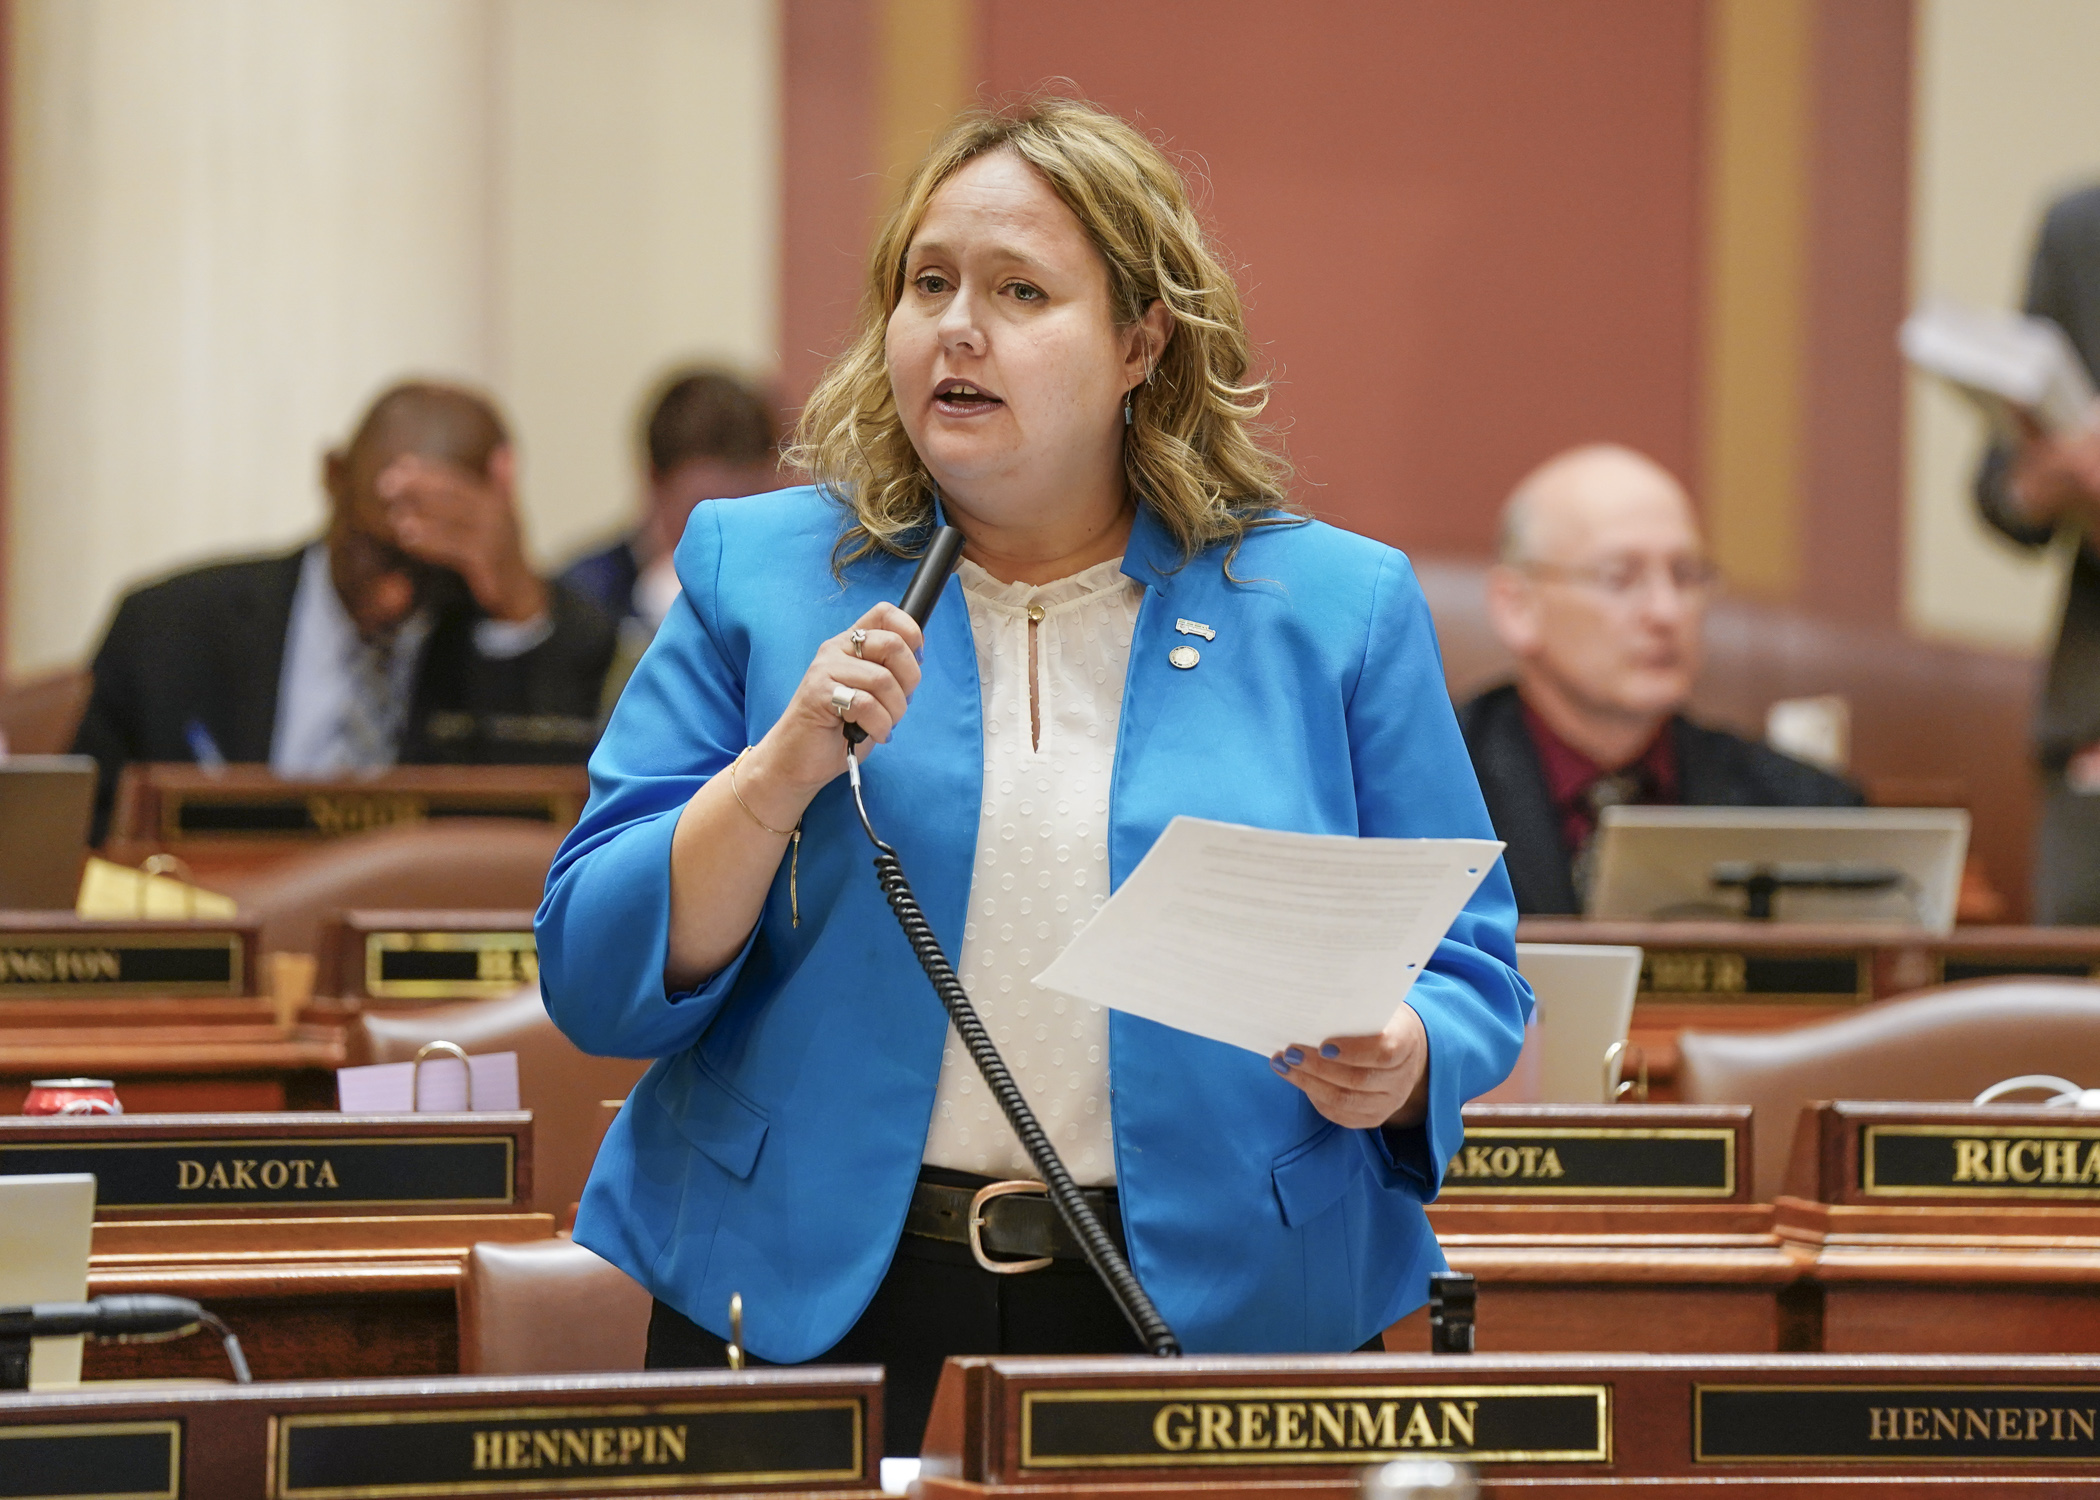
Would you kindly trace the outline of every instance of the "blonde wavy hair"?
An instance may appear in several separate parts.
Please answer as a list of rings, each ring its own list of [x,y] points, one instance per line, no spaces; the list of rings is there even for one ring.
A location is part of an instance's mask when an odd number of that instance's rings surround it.
[[[1156,300],[1171,313],[1172,333],[1148,383],[1137,388],[1123,452],[1129,492],[1168,526],[1186,561],[1215,543],[1230,543],[1227,562],[1251,528],[1302,520],[1285,491],[1292,471],[1281,453],[1264,446],[1254,424],[1268,403],[1268,381],[1251,375],[1252,354],[1239,291],[1198,221],[1181,175],[1158,147],[1121,119],[1080,100],[1039,95],[1005,109],[972,111],[958,118],[932,147],[874,240],[856,328],[848,347],[830,364],[803,410],[786,457],[850,509],[852,517],[834,553],[838,569],[876,552],[914,556],[931,521],[933,482],[901,422],[886,365],[886,330],[904,289],[905,255],[936,191],[969,162],[993,151],[1010,150],[1038,171],[1075,216],[1107,265],[1113,318],[1118,328],[1130,328]]]

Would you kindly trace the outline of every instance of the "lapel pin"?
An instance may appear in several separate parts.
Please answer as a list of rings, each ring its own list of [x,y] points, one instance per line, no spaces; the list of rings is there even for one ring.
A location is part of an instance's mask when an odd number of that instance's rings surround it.
[[[1170,664],[1176,668],[1185,670],[1195,667],[1200,659],[1200,653],[1194,646],[1182,645],[1170,651],[1168,657]]]
[[[1200,636],[1208,641],[1215,641],[1215,631],[1205,624],[1185,619],[1177,619],[1175,627],[1178,632],[1187,635]]]

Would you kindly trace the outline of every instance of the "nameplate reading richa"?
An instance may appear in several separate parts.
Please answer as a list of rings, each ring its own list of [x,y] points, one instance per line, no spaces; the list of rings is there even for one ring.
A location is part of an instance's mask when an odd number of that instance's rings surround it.
[[[713,1489],[831,1485],[864,1478],[867,1412],[860,1396],[733,1400],[707,1404],[616,1404],[483,1410],[391,1410],[284,1416],[276,1419],[273,1463],[276,1500],[371,1500],[442,1495],[702,1493]]]
[[[1345,1465],[1413,1456],[1460,1458],[1473,1463],[1607,1463],[1611,1462],[1611,1387],[1599,1385],[1362,1386],[1291,1386],[1161,1389],[1029,1390],[1021,1394],[1021,1467],[1028,1469]]]

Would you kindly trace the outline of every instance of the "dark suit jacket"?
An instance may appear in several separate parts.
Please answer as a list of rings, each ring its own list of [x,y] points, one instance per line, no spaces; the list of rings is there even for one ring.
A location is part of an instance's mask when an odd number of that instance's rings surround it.
[[[2090,536],[2075,553],[2063,614],[2035,726],[2036,749],[2043,766],[2057,772],[2077,749],[2100,741],[2100,562]],[[2059,323],[2093,375],[2100,382],[2100,186],[2062,197],[2047,213],[2030,272],[2025,310]],[[2017,516],[2004,484],[2011,457],[2008,449],[1996,445],[1986,454],[1975,484],[1976,500],[1985,519],[2013,541],[2036,548],[2050,541],[2054,527],[2031,525]]]
[[[1567,847],[1537,751],[1524,722],[1520,700],[1514,685],[1503,685],[1481,695],[1459,709],[1459,719],[1496,833],[1508,846],[1504,855],[1521,915],[1579,914],[1571,872],[1574,851]],[[1859,790],[1843,780],[1759,744],[1678,716],[1671,720],[1667,731],[1674,736],[1681,804],[1693,806],[1859,806],[1865,801]]]
[[[231,762],[265,762],[270,758],[286,636],[304,548],[285,555],[207,565],[141,588],[123,597],[93,664],[93,687],[73,750],[96,757],[100,767],[95,838],[103,838],[119,770],[126,761],[193,761],[185,726],[197,720]],[[556,584],[549,590],[554,632],[544,643],[510,660],[485,659],[473,646],[473,626],[483,615],[462,586],[440,588],[399,754],[402,763],[491,763],[574,762],[586,758],[596,738],[599,698],[614,643],[612,626],[596,608]]]
[[[596,605],[612,620],[621,621],[634,612],[633,594],[640,572],[633,537],[626,537],[608,546],[576,558],[559,575],[559,581]]]

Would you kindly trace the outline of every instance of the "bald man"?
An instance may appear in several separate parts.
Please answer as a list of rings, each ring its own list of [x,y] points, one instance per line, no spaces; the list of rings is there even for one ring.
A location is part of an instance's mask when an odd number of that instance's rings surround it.
[[[1753,742],[1682,717],[1700,667],[1703,617],[1715,580],[1688,496],[1667,470],[1630,448],[1594,444],[1552,458],[1520,483],[1503,509],[1499,561],[1488,577],[1491,626],[1518,663],[1516,682],[1492,689],[1461,708],[1460,720],[1495,828],[1508,845],[1506,862],[1522,914],[1580,913],[1589,847],[1602,807],[1623,803],[1743,806],[1845,806],[1864,800],[1850,784]]]
[[[325,537],[284,555],[208,564],[136,590],[124,597],[94,662],[92,694],[74,746],[102,767],[96,837],[104,829],[118,771],[126,761],[266,762],[285,777],[330,777],[378,770],[394,764],[581,761],[594,742],[598,698],[613,646],[612,625],[593,605],[536,575],[526,557],[513,492],[513,453],[504,423],[486,396],[434,383],[406,383],[383,392],[321,469],[330,514]]]

